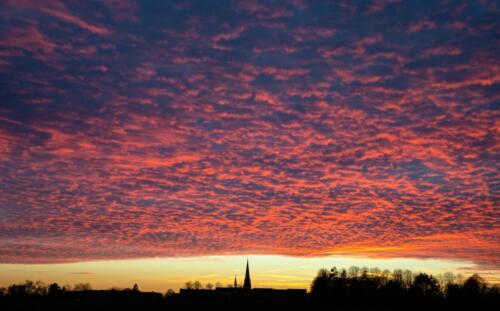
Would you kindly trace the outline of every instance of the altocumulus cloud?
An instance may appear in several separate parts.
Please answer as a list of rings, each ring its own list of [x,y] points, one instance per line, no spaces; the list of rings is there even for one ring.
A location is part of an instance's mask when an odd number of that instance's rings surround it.
[[[360,254],[378,257],[456,258],[470,260],[488,268],[500,266],[499,154],[498,133],[500,91],[500,8],[497,1],[361,1],[298,1],[130,2],[2,1],[1,8],[0,72],[2,84],[0,95],[0,262],[64,262],[96,259],[236,253],[284,254],[302,256],[333,254]]]

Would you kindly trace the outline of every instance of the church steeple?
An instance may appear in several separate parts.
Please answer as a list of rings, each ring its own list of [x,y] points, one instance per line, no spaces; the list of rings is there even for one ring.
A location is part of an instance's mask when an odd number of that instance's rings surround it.
[[[246,272],[244,282],[243,288],[247,290],[250,290],[251,288],[251,284],[249,268],[249,263],[247,258]]]
[[[234,288],[237,288],[237,277],[235,273],[234,284]]]

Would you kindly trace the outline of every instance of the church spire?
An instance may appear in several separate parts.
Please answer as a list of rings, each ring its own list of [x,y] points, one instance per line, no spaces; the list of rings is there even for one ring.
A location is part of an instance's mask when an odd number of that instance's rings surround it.
[[[251,282],[250,277],[249,266],[248,257],[247,259],[246,272],[244,282],[243,288],[247,290],[250,290],[251,288]]]
[[[237,288],[237,277],[235,273],[234,284],[234,288]]]

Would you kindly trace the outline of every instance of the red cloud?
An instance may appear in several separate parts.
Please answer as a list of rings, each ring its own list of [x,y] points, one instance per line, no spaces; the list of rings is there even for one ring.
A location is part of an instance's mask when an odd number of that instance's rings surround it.
[[[41,12],[59,20],[69,23],[86,30],[95,34],[102,35],[106,35],[110,34],[110,31],[104,27],[91,24],[76,16],[67,11],[63,2],[56,1],[52,1],[46,4],[42,4],[36,1],[25,0],[17,1],[10,1],[6,2],[11,6],[19,9],[28,10],[33,10]]]
[[[411,21],[414,31],[402,33],[399,15],[384,14],[388,10],[412,10],[403,3],[387,3],[375,2],[367,15],[356,5],[340,5],[329,11],[317,4],[278,7],[243,1],[238,8],[219,8],[207,17],[195,2],[191,6],[159,7],[161,18],[154,14],[146,21],[140,19],[142,10],[153,9],[139,5],[125,10],[126,18],[117,17],[108,4],[98,13],[86,4],[34,8],[32,4],[10,4],[4,13],[6,33],[2,35],[0,62],[5,78],[0,112],[0,262],[62,262],[96,259],[239,253],[275,253],[303,256],[334,254],[361,254],[376,257],[413,257],[471,260],[490,270],[500,265],[500,235],[497,186],[498,172],[498,100],[499,70],[493,30],[489,16],[463,18],[467,34],[456,27],[437,30],[433,25],[457,25],[458,16],[450,13],[446,20]],[[439,45],[428,38],[439,35]],[[42,15],[17,14],[30,11]]]

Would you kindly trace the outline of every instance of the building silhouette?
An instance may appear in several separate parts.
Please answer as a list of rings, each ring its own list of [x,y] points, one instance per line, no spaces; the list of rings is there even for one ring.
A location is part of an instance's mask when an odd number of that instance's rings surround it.
[[[249,262],[247,258],[246,271],[244,282],[243,288],[246,290],[251,290],[251,284],[249,268]]]
[[[235,275],[233,287],[217,287],[213,290],[205,289],[180,289],[179,294],[170,298],[174,303],[185,304],[183,303],[200,304],[216,304],[239,303],[253,303],[257,302],[266,303],[296,303],[300,304],[306,302],[308,298],[307,289],[284,289],[262,288],[252,288],[249,264],[249,260],[247,259],[245,275],[243,287],[238,287],[237,276]]]

